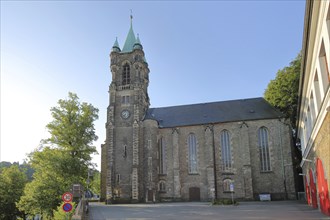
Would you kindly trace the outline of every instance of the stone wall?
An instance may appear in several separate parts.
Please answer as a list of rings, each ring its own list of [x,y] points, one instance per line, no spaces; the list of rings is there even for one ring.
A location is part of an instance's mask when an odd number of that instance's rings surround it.
[[[166,191],[159,193],[157,198],[162,198],[187,201],[189,200],[189,188],[196,187],[200,188],[200,200],[207,201],[214,199],[214,176],[213,145],[214,142],[216,162],[217,190],[218,198],[231,198],[231,192],[223,190],[223,183],[225,179],[231,179],[234,184],[235,198],[246,199],[258,199],[259,193],[270,193],[273,199],[295,199],[295,194],[292,163],[291,152],[291,143],[289,127],[284,122],[277,119],[271,120],[263,120],[243,122],[236,122],[208,125],[189,126],[177,128],[166,128],[158,130],[157,140],[161,137],[165,138],[166,148],[167,175],[161,175],[155,174],[158,178],[157,186],[161,180],[166,182]],[[267,172],[260,172],[260,165],[258,143],[258,129],[263,126],[269,130],[269,139],[271,163],[271,171]],[[231,145],[233,166],[231,170],[224,170],[221,163],[220,134],[224,129],[228,130],[231,136]],[[190,133],[195,133],[197,140],[198,168],[197,174],[188,174],[188,149],[187,138]],[[155,166],[159,166],[157,157]],[[152,149],[158,150],[157,146]]]

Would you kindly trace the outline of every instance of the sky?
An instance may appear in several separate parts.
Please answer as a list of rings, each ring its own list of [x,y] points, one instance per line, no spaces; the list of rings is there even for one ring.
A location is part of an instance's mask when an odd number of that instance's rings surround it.
[[[100,154],[93,156],[93,162],[100,168],[101,145],[105,140],[106,109],[109,103],[108,91],[111,79],[109,54],[116,38],[122,49],[130,26],[130,15],[132,9],[134,33],[139,35],[150,70],[148,93],[152,107],[159,107],[180,105],[249,98],[262,97],[269,82],[275,78],[277,71],[288,65],[298,54],[302,47],[305,1],[140,1],[5,1],[1,0],[1,130],[0,161],[21,162],[26,159],[28,154],[38,147],[41,140],[50,136],[45,126],[52,121],[50,108],[57,106],[58,99],[66,99],[69,91],[76,93],[82,102],[87,102],[99,109],[99,118],[95,123],[96,134],[100,137],[94,144]]]

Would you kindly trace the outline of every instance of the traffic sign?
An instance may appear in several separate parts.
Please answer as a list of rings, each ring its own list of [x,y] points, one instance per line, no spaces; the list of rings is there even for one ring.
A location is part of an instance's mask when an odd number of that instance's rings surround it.
[[[62,207],[62,208],[64,212],[70,212],[71,211],[73,207],[71,203],[64,203]]]
[[[232,183],[230,183],[230,192],[234,192],[234,184]]]
[[[67,203],[67,202],[71,202],[73,198],[73,195],[69,192],[67,192],[62,195],[62,200]]]

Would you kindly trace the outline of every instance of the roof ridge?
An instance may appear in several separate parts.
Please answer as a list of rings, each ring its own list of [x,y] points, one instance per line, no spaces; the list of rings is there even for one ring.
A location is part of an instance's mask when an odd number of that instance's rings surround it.
[[[200,103],[185,104],[179,105],[168,106],[160,107],[153,107],[149,109],[171,108],[176,107],[195,106],[199,105],[214,104],[218,103],[233,102],[246,101],[258,99],[262,100],[266,100],[262,97],[256,97],[254,98],[238,99],[231,100],[217,101],[208,102]],[[267,103],[269,104],[268,101]]]

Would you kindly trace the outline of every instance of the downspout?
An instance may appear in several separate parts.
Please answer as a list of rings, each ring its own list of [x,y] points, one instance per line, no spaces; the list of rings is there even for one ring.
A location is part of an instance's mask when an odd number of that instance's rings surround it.
[[[284,187],[285,193],[285,198],[287,201],[287,192],[286,181],[285,168],[284,161],[283,148],[282,141],[281,132],[282,134],[281,124],[282,122],[280,117],[279,120],[279,136],[280,144],[279,142],[280,146],[281,155],[282,171],[282,175]]]
[[[214,131],[214,127],[213,123],[211,128],[212,134],[212,140],[213,156],[213,162],[214,170],[213,168],[214,174],[214,191],[215,189],[214,194],[215,200],[219,199],[218,198],[217,187],[217,174],[216,163],[216,159],[215,142]]]

